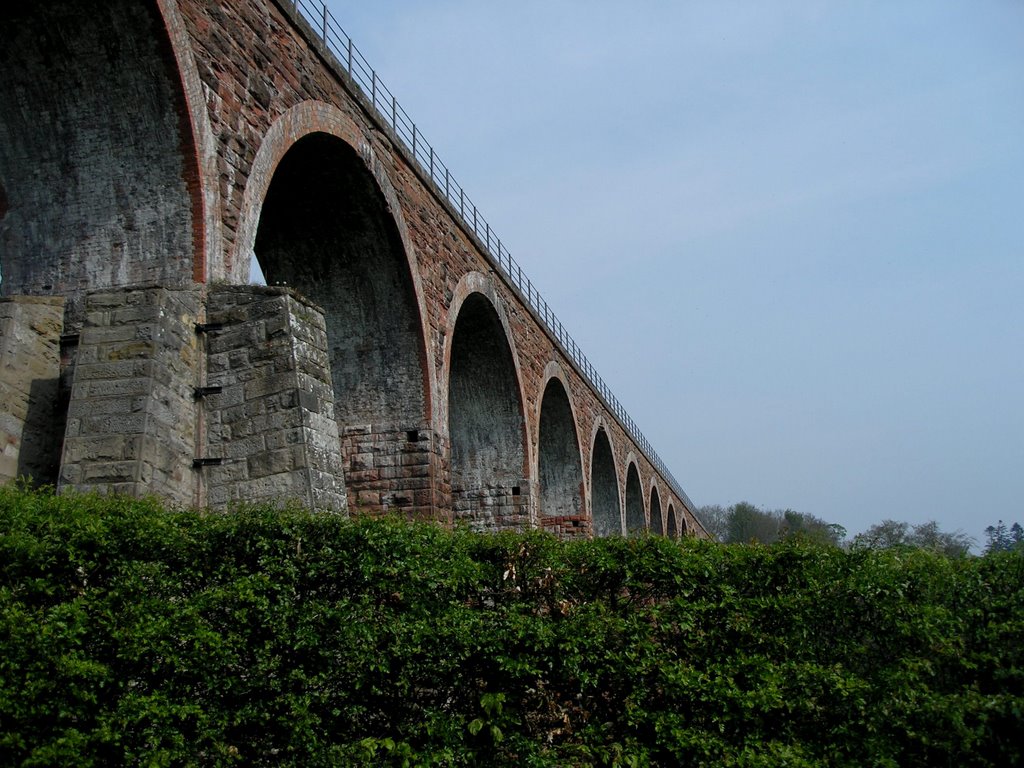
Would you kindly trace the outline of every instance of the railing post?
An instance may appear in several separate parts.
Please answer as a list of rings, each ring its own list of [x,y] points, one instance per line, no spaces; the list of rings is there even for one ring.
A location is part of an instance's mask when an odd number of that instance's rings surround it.
[[[328,16],[328,9],[325,2],[322,7],[322,40],[325,46],[327,45],[327,38]]]

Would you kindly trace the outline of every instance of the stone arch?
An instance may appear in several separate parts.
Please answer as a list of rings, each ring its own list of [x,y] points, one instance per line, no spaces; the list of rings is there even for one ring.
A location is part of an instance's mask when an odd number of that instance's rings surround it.
[[[419,332],[422,347],[426,348],[427,339],[421,318],[427,318],[426,301],[416,253],[394,185],[365,135],[357,124],[337,107],[323,102],[307,101],[294,106],[277,118],[266,133],[254,158],[243,194],[241,208],[242,215],[231,248],[225,248],[224,259],[211,278],[237,284],[247,284],[262,213],[262,206],[274,175],[281,161],[297,142],[314,134],[324,134],[341,140],[358,156],[376,188],[374,193],[382,196],[391,235],[397,235],[406,264],[403,274],[407,271],[415,297],[416,313],[421,320]],[[441,404],[434,401],[437,383],[432,366],[425,365],[425,392],[435,426],[439,429],[444,420],[439,418]]]
[[[0,13],[0,72],[0,105],[0,169],[9,203],[0,250],[3,293],[62,294],[69,297],[69,318],[77,321],[83,293],[90,288],[145,283],[179,286],[190,284],[204,257],[206,215],[189,102],[178,63],[191,57],[188,47],[168,24],[164,5],[130,0],[59,0],[45,3],[8,3]]]
[[[689,522],[686,509],[684,506],[683,511],[680,517],[680,536],[683,537],[693,534],[693,530]]]
[[[305,101],[292,107],[275,119],[264,135],[252,163],[245,186],[240,207],[241,216],[231,246],[225,254],[224,272],[214,277],[233,283],[248,283],[250,259],[254,247],[262,213],[261,208],[274,174],[283,157],[298,141],[311,134],[322,133],[336,137],[350,146],[361,159],[386,201],[411,265],[415,266],[415,254],[408,237],[407,230],[394,187],[363,131],[349,116],[331,104],[315,101]]]
[[[650,507],[649,512],[650,528],[651,532],[660,535],[665,535],[663,512],[662,506],[656,480],[652,478],[649,499]]]
[[[584,513],[585,487],[582,466],[582,459],[575,414],[566,379],[558,363],[551,360],[545,370],[543,393],[538,405],[537,470],[539,513],[543,518],[564,517],[580,518]]]
[[[631,456],[628,462],[625,489],[625,524],[627,535],[632,536],[638,535],[646,529],[646,521],[644,511],[644,505],[643,492],[638,469],[635,460]]]
[[[443,361],[439,379],[446,387],[450,377],[452,341],[459,313],[464,302],[475,293],[481,294],[492,304],[511,352],[520,402],[527,403],[527,398],[523,385],[524,377],[520,364],[516,341],[502,302],[490,276],[477,271],[471,271],[463,275],[453,291],[447,310],[445,329],[442,335]],[[448,408],[450,399],[446,389],[440,388],[434,407],[439,421],[441,432],[446,435],[449,422]],[[524,473],[533,465],[533,455],[530,444],[527,442],[526,462],[524,466]]]
[[[244,197],[250,198],[262,192],[240,227],[268,282],[293,288],[324,309],[329,361],[350,505],[371,510],[431,502],[415,501],[423,479],[411,476],[410,452],[429,465],[432,448],[431,375],[427,358],[418,274],[391,201],[380,181],[382,175],[355,146],[332,110],[309,104],[282,117],[262,144]],[[248,273],[248,259],[235,259],[229,273],[236,279]]]
[[[446,351],[448,405],[447,411],[450,452],[451,503],[455,518],[467,520],[478,529],[518,528],[530,524],[529,460],[526,423],[518,365],[507,323],[493,290],[484,276],[473,274],[463,279],[450,312],[449,346]],[[469,290],[472,285],[485,290]]]
[[[674,504],[671,500],[668,505],[667,522],[667,535],[671,538],[679,538],[679,529]]]
[[[623,535],[622,517],[622,507],[614,452],[604,420],[599,418],[592,429],[590,481],[592,528],[595,536]]]

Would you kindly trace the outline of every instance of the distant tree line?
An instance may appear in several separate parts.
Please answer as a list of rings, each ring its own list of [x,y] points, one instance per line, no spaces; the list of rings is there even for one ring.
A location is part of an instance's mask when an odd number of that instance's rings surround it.
[[[943,531],[935,520],[916,525],[887,519],[848,540],[846,528],[809,514],[787,509],[766,510],[744,501],[727,507],[710,505],[699,508],[698,513],[708,530],[720,541],[726,543],[753,543],[771,544],[794,536],[824,544],[852,548],[874,549],[907,548],[928,549],[954,558],[969,555],[974,540],[961,531],[951,532]],[[1024,530],[1018,522],[1008,526],[1000,520],[998,525],[986,527],[987,542],[983,552],[1016,551],[1024,552]]]
[[[744,501],[728,507],[713,505],[701,507],[697,512],[707,528],[719,541],[727,543],[748,543],[753,542],[771,544],[789,537],[797,536],[824,544],[841,545],[847,535],[844,526],[830,523],[813,515],[789,509],[767,510],[760,508],[749,502]]]
[[[942,531],[936,522],[932,521],[912,526],[905,522],[885,520],[853,538],[852,547],[879,549],[899,547],[911,547],[931,550],[954,557],[960,557],[968,555],[974,540],[959,531],[950,533]]]

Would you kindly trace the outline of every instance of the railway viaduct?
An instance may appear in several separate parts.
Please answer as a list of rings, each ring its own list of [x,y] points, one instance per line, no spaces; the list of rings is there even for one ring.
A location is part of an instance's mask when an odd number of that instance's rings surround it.
[[[295,498],[316,508],[384,510],[469,524],[484,529],[546,527],[563,536],[627,534],[645,529],[669,535],[706,535],[686,495],[431,147],[332,17],[314,0],[52,0],[4,4],[0,27],[0,480],[24,474],[62,487],[158,494],[178,504],[220,507],[235,501]],[[252,263],[257,261],[269,285],[250,284]]]

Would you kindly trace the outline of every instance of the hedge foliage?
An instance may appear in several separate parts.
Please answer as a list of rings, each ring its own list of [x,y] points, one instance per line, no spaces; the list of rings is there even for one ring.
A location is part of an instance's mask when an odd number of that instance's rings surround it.
[[[195,765],[798,766],[1004,766],[1021,764],[1024,744],[1024,557],[1010,554],[952,560],[922,551],[848,551],[792,542],[766,547],[646,538],[562,543],[540,533],[483,535],[431,525],[251,508],[224,515],[164,511],[154,502],[29,492],[5,487],[0,496],[0,765]]]

